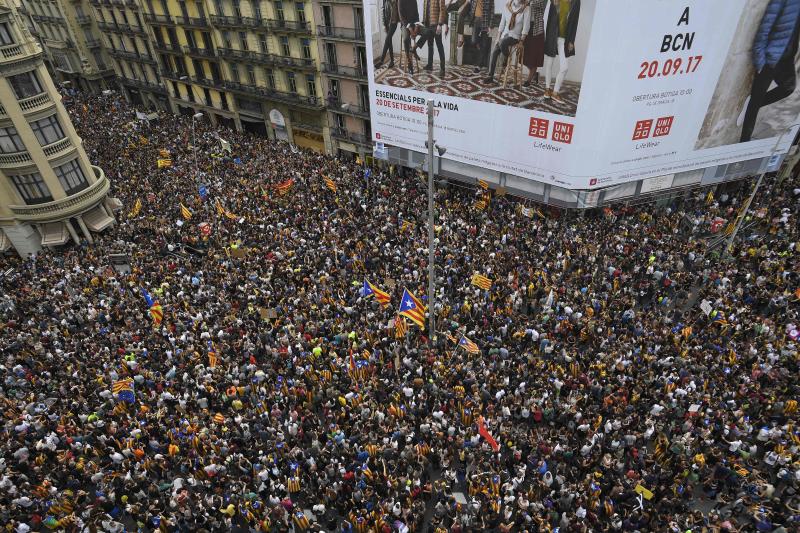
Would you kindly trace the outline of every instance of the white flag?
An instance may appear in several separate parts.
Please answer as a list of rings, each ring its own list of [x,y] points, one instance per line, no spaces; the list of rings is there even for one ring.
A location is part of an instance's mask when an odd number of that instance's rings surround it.
[[[221,138],[219,138],[220,143],[221,145],[221,149],[222,151],[226,151],[230,154],[232,151],[231,146],[229,142]]]

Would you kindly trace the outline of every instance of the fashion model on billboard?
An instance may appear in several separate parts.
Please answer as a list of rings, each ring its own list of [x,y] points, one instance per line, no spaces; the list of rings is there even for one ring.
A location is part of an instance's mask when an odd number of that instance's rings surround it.
[[[759,112],[762,107],[771,105],[791,95],[796,88],[796,72],[795,59],[798,49],[798,39],[800,35],[800,0],[770,0],[755,36],[752,48],[752,58],[756,72],[750,93],[737,120],[737,125],[742,127],[740,142],[746,142],[751,140]],[[776,86],[770,90],[773,81]]]
[[[569,58],[575,55],[575,40],[577,32],[580,10],[580,0],[548,0],[544,13],[545,43],[544,50],[545,98],[551,98],[559,103],[563,101],[559,94],[560,90],[569,67]],[[555,72],[555,85],[551,88],[551,82]],[[558,70],[555,71],[556,57],[558,61]]]
[[[523,64],[528,70],[528,76],[523,86],[528,87],[533,83],[538,84],[539,78],[538,68],[543,67],[545,38],[544,29],[544,12],[547,0],[530,0],[530,18],[531,22],[529,31],[525,38],[523,46],[524,46]]]
[[[413,75],[412,48],[412,40],[417,37],[420,20],[418,6],[416,0],[397,0],[398,4],[398,16],[403,29],[403,45],[407,61],[409,73]],[[416,56],[415,50],[413,55]]]
[[[492,52],[490,68],[488,76],[484,81],[488,83],[494,82],[494,75],[498,58],[501,52],[506,59],[510,57],[511,48],[521,41],[523,37],[529,32],[530,24],[530,11],[528,2],[520,0],[510,0],[504,7],[498,33],[499,39]]]
[[[445,0],[424,0],[423,4],[422,27],[422,37],[417,42],[412,44],[412,51],[428,43],[428,52],[427,65],[423,68],[428,71],[433,71],[433,49],[434,41],[438,52],[439,62],[439,74],[444,77],[445,69],[445,55],[442,37],[447,35],[449,31],[447,23],[448,12],[445,4]]]
[[[388,52],[390,60],[389,64],[389,68],[394,67],[394,53],[392,40],[400,21],[398,9],[398,0],[383,0],[382,11],[382,23],[386,33],[380,58],[375,61],[375,68],[379,68],[383,63]]]
[[[477,51],[474,72],[478,73],[483,68],[488,67],[491,44],[492,39],[490,34],[491,22],[494,10],[494,0],[471,0],[463,4],[459,10],[459,32],[457,45],[460,49],[464,44],[464,30],[468,25],[471,29],[470,43]]]

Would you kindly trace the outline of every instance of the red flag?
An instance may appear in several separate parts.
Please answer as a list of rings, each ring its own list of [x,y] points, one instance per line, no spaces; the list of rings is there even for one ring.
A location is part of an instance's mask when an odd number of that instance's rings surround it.
[[[500,450],[500,446],[497,442],[488,431],[485,425],[483,417],[479,417],[477,422],[478,426],[478,431],[481,437],[483,437],[490,445],[494,451],[494,452],[498,452]]]

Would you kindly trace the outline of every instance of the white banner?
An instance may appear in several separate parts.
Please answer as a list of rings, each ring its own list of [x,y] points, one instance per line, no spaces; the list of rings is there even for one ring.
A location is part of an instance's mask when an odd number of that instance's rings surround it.
[[[424,152],[427,135],[426,100],[435,100],[435,142],[447,149],[446,158],[573,189],[587,189],[767,156],[787,151],[797,131],[800,91],[795,90],[799,12],[784,6],[796,0],[552,0],[365,0],[373,141]]]

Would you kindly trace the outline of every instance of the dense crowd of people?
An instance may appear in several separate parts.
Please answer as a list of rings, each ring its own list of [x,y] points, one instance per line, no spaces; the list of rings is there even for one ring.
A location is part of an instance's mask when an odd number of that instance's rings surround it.
[[[366,166],[196,121],[193,141],[191,118],[168,115],[147,123],[117,94],[97,96],[74,93],[64,99],[90,160],[104,169],[123,208],[114,227],[96,237],[96,243],[44,251],[32,259],[2,258],[2,288],[8,300],[0,325],[0,400],[4,416],[0,444],[0,523],[9,531],[307,531],[350,532],[797,531],[800,518],[800,434],[797,410],[800,182],[767,180],[732,251],[732,261],[705,253],[712,222],[735,217],[748,191],[691,194],[666,206],[619,207],[579,214],[548,211],[500,194],[488,199],[482,189],[449,185],[437,191],[435,336],[396,315],[404,287],[423,299],[427,285],[426,183],[414,173]],[[391,295],[387,307],[364,295],[364,279]],[[131,273],[113,270],[109,254],[128,254]],[[162,306],[163,320],[155,325],[142,289]],[[492,281],[489,290],[471,284],[476,272]],[[118,383],[128,383],[134,397],[119,395]],[[156,168],[164,149],[172,166]]]

